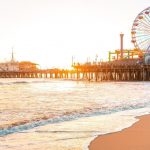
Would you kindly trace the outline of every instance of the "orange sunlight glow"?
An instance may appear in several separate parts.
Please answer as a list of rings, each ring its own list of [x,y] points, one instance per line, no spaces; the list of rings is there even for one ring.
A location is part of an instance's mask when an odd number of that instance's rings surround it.
[[[107,60],[108,51],[120,48],[119,47],[119,33],[122,32],[125,34],[124,42],[126,48],[131,48],[133,47],[131,43],[130,30],[134,19],[139,12],[144,8],[148,6],[148,1],[145,0],[141,2],[136,0],[131,1],[129,0],[125,1],[113,0],[115,1],[105,0],[106,1],[98,0],[91,0],[87,1],[83,0],[79,0],[75,1],[71,0],[57,0],[53,1],[45,0],[12,0],[7,0],[5,1],[0,1],[0,48],[1,54],[0,61],[4,61],[10,58],[11,49],[12,45],[14,47],[15,57],[17,61],[28,60],[40,64],[41,69],[42,68],[59,67],[63,68],[67,68],[71,66],[72,56],[74,57],[74,61],[78,62],[84,62],[88,60],[93,61],[95,60],[96,55],[98,55],[98,61],[102,60]]]

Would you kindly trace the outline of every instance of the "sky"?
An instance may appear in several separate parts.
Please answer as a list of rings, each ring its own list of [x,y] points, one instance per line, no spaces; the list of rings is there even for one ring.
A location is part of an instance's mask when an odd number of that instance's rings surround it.
[[[86,62],[87,60],[94,61],[97,55],[99,61],[108,59],[108,51],[113,51],[120,48],[120,32],[124,33],[124,48],[128,49],[132,49],[133,45],[131,42],[131,30],[134,19],[141,11],[150,6],[150,0],[0,0],[0,62],[6,61],[10,60],[12,49],[13,48],[15,59],[18,61],[31,61],[37,63],[42,68],[49,68],[56,67],[65,68],[71,66],[72,56],[75,62]]]

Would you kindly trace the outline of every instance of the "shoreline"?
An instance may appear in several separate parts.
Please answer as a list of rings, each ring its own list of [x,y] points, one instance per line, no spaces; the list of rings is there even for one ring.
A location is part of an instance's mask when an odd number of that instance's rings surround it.
[[[131,126],[120,131],[97,136],[93,141],[91,141],[88,147],[88,150],[150,150],[150,141],[149,143],[150,135],[150,114],[146,114],[135,118],[140,119]]]

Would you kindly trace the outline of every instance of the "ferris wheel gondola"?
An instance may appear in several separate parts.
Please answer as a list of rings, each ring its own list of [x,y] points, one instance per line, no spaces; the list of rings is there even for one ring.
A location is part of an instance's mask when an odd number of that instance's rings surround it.
[[[136,49],[144,51],[150,52],[150,7],[147,8],[138,14],[138,15],[135,19],[132,26],[132,30],[131,32],[132,38],[132,42],[134,45]]]

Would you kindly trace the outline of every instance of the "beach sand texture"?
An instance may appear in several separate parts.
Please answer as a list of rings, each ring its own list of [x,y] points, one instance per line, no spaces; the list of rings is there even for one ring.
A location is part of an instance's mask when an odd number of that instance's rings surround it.
[[[150,150],[150,115],[146,115],[144,116],[138,117],[139,119],[139,121],[134,124],[130,127],[123,130],[119,132],[108,134],[102,136],[98,136],[96,139],[91,142],[89,146],[89,150]]]

